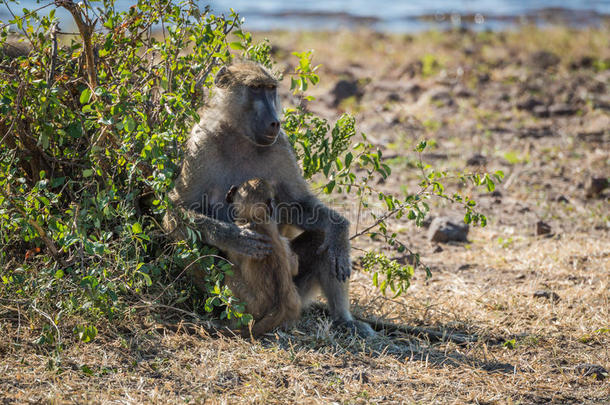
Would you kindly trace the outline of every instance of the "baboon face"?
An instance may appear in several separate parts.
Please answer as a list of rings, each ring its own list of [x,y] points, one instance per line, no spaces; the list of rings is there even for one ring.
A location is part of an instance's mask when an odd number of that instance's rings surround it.
[[[279,100],[277,94],[277,80],[263,67],[254,63],[242,63],[219,69],[215,79],[215,84],[224,94],[225,101],[233,113],[232,119],[241,130],[242,134],[258,145],[265,146],[273,144],[277,139],[280,129],[280,124],[278,116]]]
[[[266,223],[270,222],[272,217],[275,203],[274,198],[274,192],[272,186],[267,182],[261,179],[252,179],[245,182],[240,186],[232,186],[227,194],[226,199],[228,203],[232,204],[232,208],[235,219],[256,223]]]

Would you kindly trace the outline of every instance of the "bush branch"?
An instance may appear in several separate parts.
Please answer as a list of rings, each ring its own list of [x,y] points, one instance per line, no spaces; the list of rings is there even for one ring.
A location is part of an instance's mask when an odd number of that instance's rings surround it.
[[[62,7],[68,10],[72,15],[78,27],[84,45],[89,81],[90,86],[94,88],[97,86],[97,79],[92,41],[92,35],[97,20],[91,22],[88,16],[83,14],[79,6],[71,0],[55,0],[56,7]]]

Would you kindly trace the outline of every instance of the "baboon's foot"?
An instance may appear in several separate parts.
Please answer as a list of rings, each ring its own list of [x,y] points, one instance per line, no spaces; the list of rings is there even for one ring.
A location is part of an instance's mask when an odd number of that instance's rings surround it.
[[[351,320],[347,321],[334,321],[335,326],[342,330],[346,330],[351,333],[357,335],[362,338],[367,338],[371,337],[376,336],[376,332],[373,329],[368,323],[357,320]]]

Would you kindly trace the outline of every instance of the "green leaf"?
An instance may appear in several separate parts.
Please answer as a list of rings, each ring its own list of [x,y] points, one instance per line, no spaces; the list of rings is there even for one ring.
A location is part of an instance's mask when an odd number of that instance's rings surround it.
[[[134,119],[129,115],[125,117],[123,121],[123,125],[126,131],[130,133],[136,128],[136,124]]]
[[[245,49],[241,42],[237,42],[237,41],[235,42],[231,42],[229,45],[232,49],[237,50],[245,50]]]
[[[423,152],[427,145],[427,143],[424,139],[424,141],[422,141],[416,146],[415,150],[418,152]]]
[[[150,286],[152,285],[152,281],[149,275],[143,272],[139,272],[140,275],[144,278],[146,286]]]
[[[132,224],[132,231],[134,234],[138,234],[142,232],[142,227],[140,223],[138,222],[136,222]]]
[[[381,165],[385,171],[385,175],[386,179],[391,173],[391,169],[387,164],[383,164]]]
[[[352,162],[353,158],[353,154],[350,152],[348,152],[345,157],[345,167],[349,168]]]
[[[293,77],[291,79],[291,85],[290,89],[296,91],[298,89],[299,83],[298,79],[297,79]]]
[[[92,94],[91,90],[89,88],[85,88],[82,92],[79,100],[81,104],[88,104],[91,98]]]
[[[43,133],[40,136],[40,143],[41,143],[44,150],[48,149],[49,145],[49,137],[47,134]]]
[[[491,178],[487,176],[486,177],[486,182],[487,190],[490,192],[494,191],[495,187],[495,185]]]

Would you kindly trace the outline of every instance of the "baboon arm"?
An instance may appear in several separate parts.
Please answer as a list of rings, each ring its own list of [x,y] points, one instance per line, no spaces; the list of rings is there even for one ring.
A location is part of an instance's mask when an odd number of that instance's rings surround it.
[[[246,228],[239,227],[232,223],[224,222],[194,211],[178,206],[173,209],[168,211],[164,219],[165,230],[171,235],[174,240],[187,240],[189,235],[189,229],[198,232],[201,236],[202,242],[216,247],[222,251],[229,252],[233,252],[251,257],[260,258],[264,257],[271,252],[271,246],[268,239],[265,235],[261,235]]]
[[[288,209],[280,209],[280,222],[296,226],[304,231],[323,232],[327,238],[330,236],[335,239],[346,239],[349,235],[349,221],[338,213],[325,205],[314,197],[312,196],[307,198],[290,203]]]
[[[318,255],[327,251],[330,262],[330,271],[333,272],[339,281],[344,281],[350,276],[351,270],[349,232],[349,221],[335,211],[329,208],[312,196],[307,197],[285,205],[282,209],[278,209],[279,212],[280,222],[294,225],[306,231],[311,231],[324,234],[323,241],[317,250]]]

